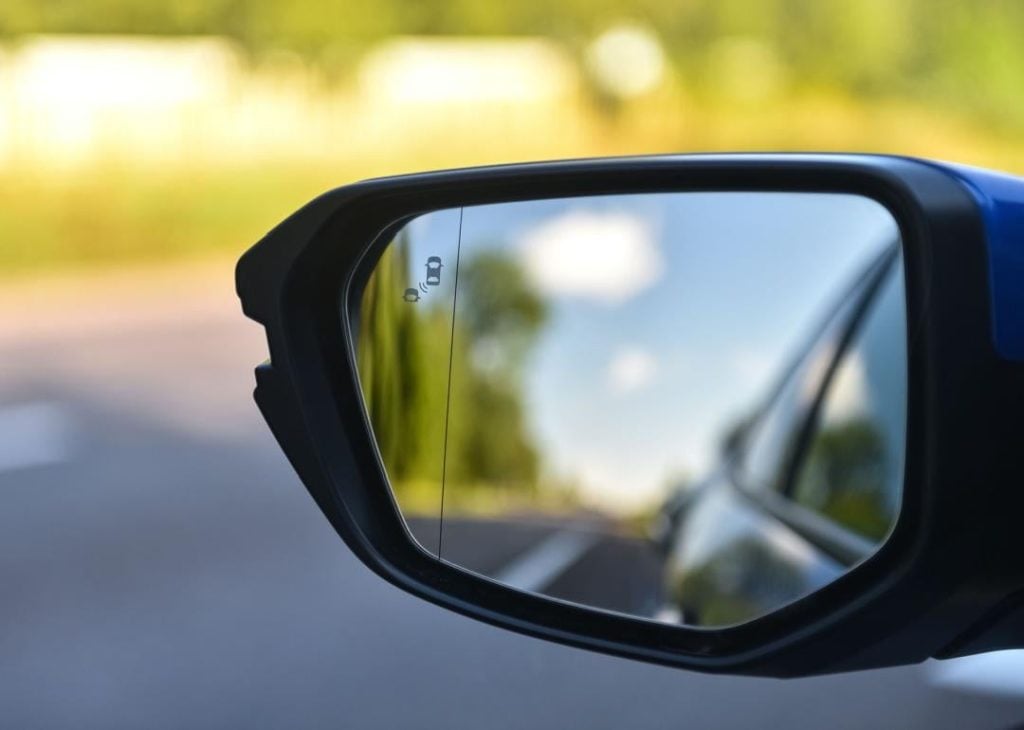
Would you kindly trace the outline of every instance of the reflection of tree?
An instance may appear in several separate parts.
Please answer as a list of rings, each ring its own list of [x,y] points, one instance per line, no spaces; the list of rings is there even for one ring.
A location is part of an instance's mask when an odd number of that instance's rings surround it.
[[[522,363],[547,317],[547,305],[527,282],[523,271],[516,261],[497,250],[481,251],[463,265],[459,273],[459,297],[465,305],[459,308],[458,321],[478,364],[490,370],[496,370],[511,378],[518,377]]]
[[[844,420],[820,429],[815,435],[808,452],[807,459],[796,485],[795,494],[797,501],[827,516],[836,522],[869,538],[878,539],[884,538],[890,526],[890,516],[886,503],[886,452],[884,438],[876,426],[866,419]]]
[[[515,261],[497,250],[486,250],[469,259],[460,269],[455,343],[458,354],[454,364],[450,432],[456,439],[449,444],[451,483],[484,483],[505,485],[532,486],[537,478],[538,456],[524,417],[522,389],[522,365],[547,316],[547,305],[530,287],[521,268]]]
[[[530,287],[516,261],[496,250],[484,251],[460,263],[458,275],[458,310],[453,330],[451,296],[434,305],[409,304],[400,299],[411,271],[407,244],[401,234],[381,257],[363,295],[358,347],[360,377],[373,428],[388,473],[397,488],[408,482],[440,480],[446,416],[449,412],[447,459],[448,483],[455,485],[474,487],[501,486],[520,489],[534,485],[539,469],[537,450],[528,429],[524,411],[521,378],[522,366],[547,316],[547,305]],[[449,358],[452,370],[451,406],[447,407]]]
[[[449,446],[449,477],[455,482],[486,483],[506,485],[535,483],[538,470],[538,458],[536,448],[526,428],[520,393],[512,385],[474,373],[457,392],[462,396],[453,395],[452,419],[451,434],[458,436],[458,442]]]

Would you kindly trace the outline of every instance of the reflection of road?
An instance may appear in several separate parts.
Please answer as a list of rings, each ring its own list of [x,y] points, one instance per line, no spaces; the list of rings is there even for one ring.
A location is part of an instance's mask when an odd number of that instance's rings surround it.
[[[385,584],[351,558],[299,484],[251,405],[252,365],[267,355],[260,331],[240,318],[231,291],[229,265],[208,280],[215,297],[177,290],[152,305],[143,300],[159,289],[146,280],[130,298],[113,301],[94,322],[97,295],[76,285],[49,306],[52,316],[40,321],[42,306],[2,302],[0,320],[0,727],[149,728],[502,728],[829,727],[1005,727],[1021,721],[1020,697],[990,698],[945,683],[938,689],[921,667],[786,682],[700,675],[625,661],[524,638],[438,609]],[[1016,664],[1001,675],[1010,682],[1024,674]]]
[[[616,534],[605,525],[586,520],[516,519],[447,518],[445,522],[442,556],[445,560],[517,588],[604,609],[644,616],[653,616],[662,604],[660,559],[647,541]],[[436,521],[416,520],[409,525],[416,535],[435,530]]]

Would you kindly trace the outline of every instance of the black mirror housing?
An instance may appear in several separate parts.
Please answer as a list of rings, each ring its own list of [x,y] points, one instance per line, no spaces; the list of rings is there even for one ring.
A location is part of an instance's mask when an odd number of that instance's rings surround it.
[[[285,220],[245,254],[237,266],[237,288],[245,313],[266,328],[271,358],[257,368],[255,398],[272,431],[318,505],[350,549],[378,575],[410,593],[473,618],[533,636],[639,660],[710,672],[786,677],[866,669],[1024,645],[1024,533],[1019,524],[1024,511],[1024,462],[1019,455],[1024,394],[1024,358],[1016,357],[1022,314],[1008,310],[1024,287],[1024,275],[1015,280],[1005,239],[1015,220],[1005,212],[1010,192],[1024,199],[1024,184],[998,177],[1000,199],[986,205],[985,178],[925,161],[868,155],[710,155],[568,161],[438,172],[367,181],[327,192]],[[853,193],[875,199],[892,213],[902,233],[908,320],[908,397],[905,478],[900,516],[888,540],[873,556],[818,592],[744,625],[715,629],[669,626],[519,592],[438,560],[415,545],[391,495],[361,397],[354,355],[353,320],[370,261],[394,229],[418,214],[447,207],[519,200],[616,193],[738,189]]]

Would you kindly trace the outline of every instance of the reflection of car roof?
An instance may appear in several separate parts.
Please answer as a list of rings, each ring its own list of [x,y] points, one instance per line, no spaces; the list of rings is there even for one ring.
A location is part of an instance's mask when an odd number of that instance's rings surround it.
[[[853,277],[842,289],[840,295],[825,308],[825,316],[816,324],[811,336],[795,349],[790,359],[780,371],[772,387],[768,390],[767,395],[758,405],[754,412],[747,417],[751,422],[757,420],[776,398],[782,389],[784,384],[811,350],[827,333],[829,324],[840,312],[848,301],[859,299],[863,302],[872,298],[873,285],[881,281],[891,269],[898,257],[901,250],[901,245],[898,239],[885,247],[858,272]],[[844,333],[855,326],[859,318],[854,311],[839,330]],[[833,359],[840,357],[838,352],[833,355]]]
[[[783,398],[786,383],[795,377],[801,378],[800,367],[823,342],[833,341],[834,346],[828,358],[830,368],[846,356],[851,338],[868,315],[872,302],[877,301],[884,282],[902,273],[902,267],[897,265],[900,250],[897,242],[886,249],[869,263],[844,290],[840,299],[833,302],[828,314],[812,337],[797,351],[797,355],[784,371],[782,377],[749,421],[741,437],[745,440],[755,434],[758,424],[764,421]],[[850,566],[873,553],[877,546],[845,527],[828,519],[806,518],[802,512],[789,510],[785,501],[774,511],[764,510],[767,516],[783,523],[829,558]],[[816,418],[817,401],[829,386],[831,375],[814,384],[814,401],[793,411],[779,427],[798,435],[811,418]],[[788,464],[806,447],[798,442],[793,453],[783,457]],[[737,454],[728,454],[725,458],[735,461]],[[735,485],[737,477],[734,473],[731,477]],[[740,448],[749,450],[749,444]]]

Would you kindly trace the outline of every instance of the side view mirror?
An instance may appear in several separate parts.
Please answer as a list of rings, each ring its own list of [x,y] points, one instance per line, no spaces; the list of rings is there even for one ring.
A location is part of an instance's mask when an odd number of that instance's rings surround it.
[[[308,490],[349,548],[376,573],[406,591],[466,615],[525,634],[630,658],[704,671],[784,677],[881,667],[1024,645],[1024,460],[1020,456],[1024,399],[1024,181],[995,173],[906,158],[861,155],[719,155],[587,160],[460,170],[373,180],[329,191],[289,217],[246,253],[236,269],[244,312],[266,328],[271,358],[256,369],[255,401]]]

